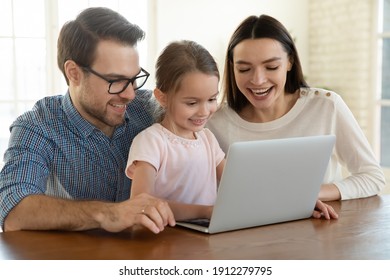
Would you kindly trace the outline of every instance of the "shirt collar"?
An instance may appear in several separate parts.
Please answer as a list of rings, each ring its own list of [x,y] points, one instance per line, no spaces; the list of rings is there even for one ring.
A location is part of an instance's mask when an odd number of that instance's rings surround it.
[[[96,127],[91,124],[80,115],[80,114],[74,106],[71,99],[69,91],[67,91],[64,98],[63,105],[64,111],[70,121],[78,131],[81,136],[82,134],[85,138],[89,136],[96,128]]]

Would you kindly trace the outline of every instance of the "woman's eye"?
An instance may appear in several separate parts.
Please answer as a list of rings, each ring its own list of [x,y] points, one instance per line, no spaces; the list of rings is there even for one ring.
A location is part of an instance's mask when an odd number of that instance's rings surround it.
[[[243,73],[249,71],[249,69],[238,69],[239,74],[240,73]]]
[[[280,67],[278,66],[274,66],[276,67],[267,67],[267,70],[275,71],[276,70]]]

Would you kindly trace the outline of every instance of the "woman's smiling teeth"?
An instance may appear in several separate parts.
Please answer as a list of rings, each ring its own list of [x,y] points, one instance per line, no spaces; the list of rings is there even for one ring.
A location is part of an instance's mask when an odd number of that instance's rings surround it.
[[[250,89],[252,93],[256,96],[261,97],[266,96],[271,91],[272,87],[271,88],[263,89]]]

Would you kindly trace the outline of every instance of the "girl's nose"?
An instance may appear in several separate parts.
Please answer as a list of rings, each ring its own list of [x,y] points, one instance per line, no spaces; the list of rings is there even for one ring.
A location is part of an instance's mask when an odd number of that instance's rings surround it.
[[[209,112],[210,111],[209,106],[207,103],[205,103],[201,105],[199,109],[199,114],[202,115],[207,115]]]

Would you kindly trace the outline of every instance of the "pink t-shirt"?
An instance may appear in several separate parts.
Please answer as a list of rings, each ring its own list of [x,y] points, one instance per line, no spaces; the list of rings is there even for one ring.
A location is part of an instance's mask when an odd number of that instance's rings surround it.
[[[217,191],[217,185],[216,168],[223,159],[225,155],[221,149],[215,137],[208,129],[204,129],[197,133],[195,141],[179,137],[163,127],[161,124],[156,123],[138,134],[134,139],[130,149],[126,170],[126,175],[132,179],[133,168],[137,161],[144,161],[150,163],[157,171],[155,186],[151,194],[155,196],[169,200],[191,204],[214,205]]]

